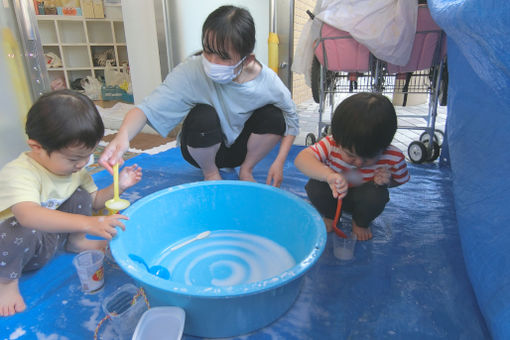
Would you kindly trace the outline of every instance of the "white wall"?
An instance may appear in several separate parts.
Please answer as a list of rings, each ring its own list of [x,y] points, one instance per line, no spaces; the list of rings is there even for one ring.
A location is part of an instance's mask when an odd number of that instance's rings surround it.
[[[154,8],[152,1],[128,0],[122,0],[122,7],[123,17],[130,68],[130,72],[135,103],[139,103],[162,82],[159,59]]]
[[[233,5],[248,9],[254,19],[256,31],[256,43],[254,52],[259,61],[267,65],[268,55],[267,41],[269,33],[269,0],[232,0],[228,1],[222,0],[168,0],[168,4],[170,13],[170,21],[172,33],[172,40],[174,64],[178,63],[191,54],[202,49],[201,40],[201,32],[203,23],[209,14],[217,8],[223,5]]]
[[[170,22],[172,34],[171,38],[172,42],[171,49],[174,65],[193,53],[202,49],[201,42],[201,31],[203,23],[210,12],[222,5],[231,4],[248,9],[254,18],[256,29],[256,37],[255,54],[261,62],[267,64],[268,55],[267,40],[269,33],[269,1],[253,0],[166,0],[170,15]],[[129,58],[132,83],[135,103],[139,103],[146,96],[152,92],[162,81],[160,62],[158,51],[157,32],[154,5],[153,1],[122,0],[122,10]]]

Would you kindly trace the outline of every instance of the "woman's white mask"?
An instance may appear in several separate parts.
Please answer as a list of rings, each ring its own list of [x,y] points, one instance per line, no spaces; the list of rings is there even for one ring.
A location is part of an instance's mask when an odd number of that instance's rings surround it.
[[[242,63],[247,57],[243,57],[239,62],[234,65],[228,66],[230,65],[223,65],[212,63],[207,60],[203,54],[202,56],[202,61],[205,73],[207,74],[209,78],[216,82],[221,84],[225,84],[231,81],[237,77],[240,73],[242,69],[236,70]]]

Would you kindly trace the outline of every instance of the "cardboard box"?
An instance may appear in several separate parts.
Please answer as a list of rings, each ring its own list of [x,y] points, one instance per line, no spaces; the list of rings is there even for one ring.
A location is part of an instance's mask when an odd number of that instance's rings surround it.
[[[102,18],[106,17],[104,15],[103,1],[101,0],[91,0],[93,1],[93,5],[94,17],[97,18]]]
[[[85,18],[93,18],[95,17],[93,5],[92,0],[81,0],[81,7],[82,13]]]

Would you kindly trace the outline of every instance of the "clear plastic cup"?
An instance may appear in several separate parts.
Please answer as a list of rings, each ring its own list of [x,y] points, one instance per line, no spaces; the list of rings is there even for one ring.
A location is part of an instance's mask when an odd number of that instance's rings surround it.
[[[348,238],[343,238],[333,233],[334,256],[338,259],[342,261],[351,261],[354,257],[354,251],[357,238],[355,234],[347,234]]]
[[[81,283],[82,289],[85,293],[95,293],[104,287],[104,268],[103,264],[104,258],[104,253],[98,250],[88,250],[79,253],[74,257],[73,262],[74,266],[75,266]]]

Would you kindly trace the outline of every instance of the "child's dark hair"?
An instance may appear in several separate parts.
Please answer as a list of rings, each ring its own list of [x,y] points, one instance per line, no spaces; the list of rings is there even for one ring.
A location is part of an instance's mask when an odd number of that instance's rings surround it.
[[[25,130],[28,138],[37,141],[46,150],[48,154],[66,147],[82,145],[88,148],[94,148],[104,135],[104,125],[95,105],[87,96],[71,90],[64,89],[48,93],[41,96],[34,104],[28,112]]]
[[[397,129],[397,118],[394,106],[389,99],[382,95],[374,93],[358,93],[347,98],[339,104],[334,113],[332,120],[332,134],[336,143],[359,156],[365,158],[371,158],[376,156],[388,147],[393,139]]]
[[[246,56],[253,52],[255,43],[255,27],[253,19],[248,10],[233,6],[222,6],[211,12],[205,21],[202,28],[202,40],[203,50],[207,53],[211,53],[216,54],[225,59],[230,59],[233,57],[228,54],[228,47],[232,48],[239,53],[241,58]]]

